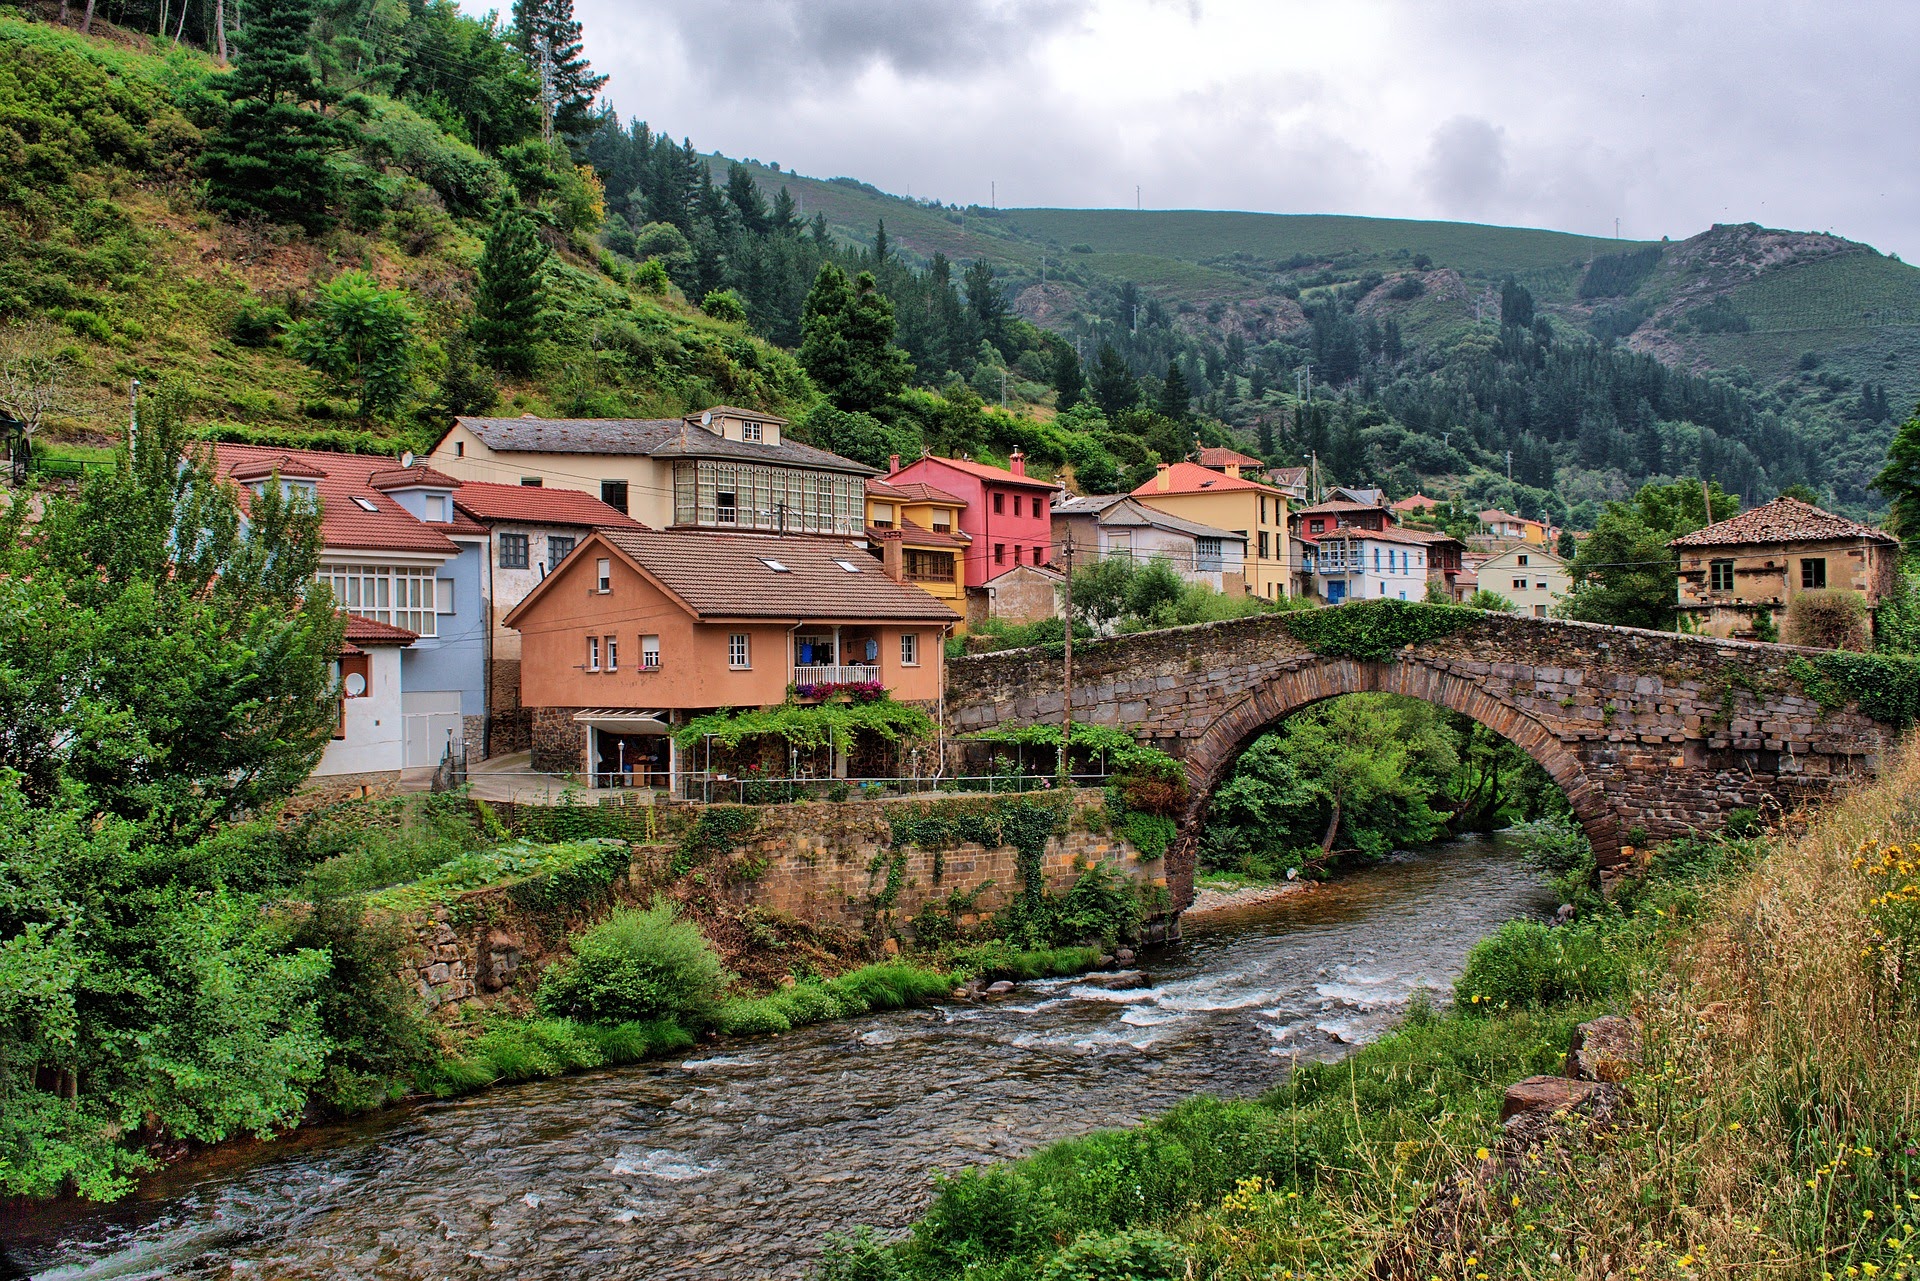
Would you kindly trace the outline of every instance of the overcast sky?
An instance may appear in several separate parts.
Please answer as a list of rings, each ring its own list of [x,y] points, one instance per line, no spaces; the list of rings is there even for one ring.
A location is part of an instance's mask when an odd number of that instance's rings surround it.
[[[1000,206],[1132,207],[1137,183],[1145,206],[1451,218],[1610,235],[1683,238],[1718,220],[1837,232],[1920,262],[1920,80],[1910,65],[1920,42],[1920,4],[1742,0],[970,0],[575,0],[588,49],[617,108],[707,149],[774,162],[812,176],[851,175],[896,193],[986,204],[994,182]]]

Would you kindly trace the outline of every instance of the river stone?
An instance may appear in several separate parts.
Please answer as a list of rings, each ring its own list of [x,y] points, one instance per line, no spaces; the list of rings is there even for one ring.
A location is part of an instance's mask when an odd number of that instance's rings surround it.
[[[1579,1025],[1572,1034],[1564,1070],[1567,1076],[1587,1081],[1621,1082],[1642,1066],[1641,1025],[1637,1019],[1619,1016],[1607,1016]]]
[[[1082,976],[1077,982],[1079,986],[1109,990],[1128,990],[1148,986],[1147,976],[1143,971],[1135,969],[1100,973],[1090,973]]]
[[[1575,1109],[1600,1087],[1597,1082],[1553,1076],[1534,1076],[1516,1083],[1506,1090],[1501,1112],[1501,1122],[1525,1113],[1558,1113]]]
[[[1135,952],[1131,948],[1121,947],[1114,954],[1114,959],[1119,963],[1124,965],[1132,963],[1136,958]]]
[[[991,984],[984,990],[990,995],[1000,995],[1013,991],[1015,986],[1011,981],[1001,980]]]

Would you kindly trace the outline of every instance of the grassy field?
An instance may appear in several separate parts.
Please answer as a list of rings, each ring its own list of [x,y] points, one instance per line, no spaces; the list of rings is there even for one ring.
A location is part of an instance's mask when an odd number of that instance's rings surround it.
[[[1731,292],[1731,301],[1751,322],[1756,334],[1849,328],[1869,330],[1891,325],[1920,330],[1920,270],[1864,249],[1769,271]]]

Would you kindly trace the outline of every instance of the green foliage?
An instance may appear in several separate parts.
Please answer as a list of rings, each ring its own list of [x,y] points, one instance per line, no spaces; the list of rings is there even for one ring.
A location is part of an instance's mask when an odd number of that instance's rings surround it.
[[[1111,772],[1173,777],[1180,773],[1179,762],[1162,750],[1136,741],[1128,731],[1104,725],[1075,723],[1069,732],[1072,751],[1089,764],[1104,764]],[[1046,747],[1058,752],[1064,731],[1058,722],[981,731],[962,736],[969,740],[1001,746]]]
[[[1464,604],[1469,608],[1486,612],[1507,613],[1516,612],[1512,600],[1496,591],[1479,588]]]
[[[507,374],[524,375],[533,369],[545,306],[545,269],[550,255],[530,218],[510,203],[502,203],[488,232],[476,282],[472,334],[484,357],[496,369]]]
[[[864,272],[852,283],[838,266],[828,262],[819,269],[802,314],[802,335],[797,354],[802,365],[826,396],[839,408],[850,411],[868,411],[892,404],[904,387],[913,367],[906,353],[892,345],[895,332],[894,305],[880,292],[874,275]]]
[[[415,356],[415,318],[403,291],[382,288],[369,273],[349,270],[320,288],[313,302],[311,316],[292,327],[287,336],[293,354],[326,377],[334,391],[353,397],[361,418],[390,418],[403,408],[412,395],[411,375]]]
[[[1906,541],[1920,538],[1920,411],[1898,428],[1888,449],[1885,463],[1872,482],[1873,487],[1890,501],[1889,524]]]
[[[1575,587],[1561,608],[1567,618],[1655,629],[1670,629],[1674,626],[1678,556],[1668,545],[1672,539],[1705,527],[1709,494],[1715,522],[1739,514],[1740,501],[1713,483],[1705,496],[1698,481],[1644,485],[1632,502],[1608,502],[1590,538],[1583,542],[1569,569]]]
[[[1836,588],[1832,589],[1803,590],[1794,594],[1788,602],[1786,633],[1790,642],[1797,645],[1826,649],[1867,650],[1869,637],[1869,614],[1863,597],[1857,592]]]
[[[707,315],[728,324],[745,324],[748,318],[746,307],[737,294],[730,289],[722,290],[710,290],[701,301],[701,309]]]
[[[1024,981],[1083,973],[1095,969],[1101,952],[1097,947],[1075,946],[1048,948],[1022,948],[1005,939],[994,939],[950,949],[949,958],[955,981],[973,977],[983,981],[1009,980]]]
[[[1455,985],[1455,1001],[1465,1010],[1515,1008],[1604,999],[1619,994],[1628,976],[1624,961],[1608,940],[1604,923],[1586,920],[1554,928],[1532,921],[1509,921],[1493,934],[1479,941],[1469,952],[1465,971]]]
[[[1920,719],[1920,659],[1901,656],[1834,651],[1809,657],[1797,656],[1789,661],[1789,671],[1822,708],[1829,711],[1854,702],[1863,714],[1901,730]]]
[[[369,909],[397,913],[414,912],[431,906],[450,904],[468,892],[487,887],[527,884],[528,906],[567,900],[575,890],[588,887],[604,891],[617,870],[623,870],[628,856],[625,847],[610,841],[588,839],[549,845],[521,842],[474,850],[449,859],[419,879],[392,886],[366,897]]]
[[[356,901],[337,899],[317,900],[289,933],[290,947],[326,954],[330,963],[314,988],[317,1015],[329,1039],[324,1079],[315,1089],[319,1099],[340,1112],[351,1113],[389,1103],[415,1071],[437,1058],[429,1023],[402,975],[406,940],[396,925],[368,922]]]
[[[555,964],[543,974],[537,999],[541,1013],[607,1025],[664,1018],[695,1029],[712,1023],[719,1010],[719,997],[732,978],[695,924],[678,919],[676,907],[664,899],[645,910],[619,909],[606,921],[572,940],[572,956]]]
[[[1110,947],[1119,942],[1134,942],[1141,938],[1146,912],[1140,894],[1131,880],[1122,872],[1108,864],[1096,863],[1082,871],[1062,899],[1056,912],[1054,930],[1057,937],[1075,940],[1097,940],[1101,945]]]
[[[683,837],[677,848],[670,867],[671,874],[676,878],[729,853],[744,841],[759,823],[759,817],[751,808],[715,805],[703,808],[694,824]]]
[[[1107,1236],[1081,1236],[1046,1263],[1038,1274],[1040,1281],[1182,1281],[1188,1274],[1186,1253],[1175,1241],[1159,1232],[1134,1228]]]
[[[929,741],[936,731],[931,718],[920,708],[883,698],[875,701],[848,703],[830,701],[817,704],[785,704],[765,709],[737,711],[726,709],[693,719],[674,733],[683,751],[710,735],[716,744],[732,748],[751,738],[766,736],[781,738],[795,748],[805,751],[831,746],[844,753],[852,749],[856,732],[869,732],[890,743]]]
[[[1354,602],[1334,608],[1288,612],[1282,622],[1290,634],[1321,656],[1385,662],[1406,647],[1450,635],[1475,622],[1479,612],[1459,607],[1392,600]]]
[[[1205,583],[1185,581],[1169,562],[1161,559],[1140,562],[1124,555],[1099,558],[1074,571],[1074,616],[1097,631],[1155,629],[1217,621],[1264,612],[1266,605],[1255,596],[1228,597]]]

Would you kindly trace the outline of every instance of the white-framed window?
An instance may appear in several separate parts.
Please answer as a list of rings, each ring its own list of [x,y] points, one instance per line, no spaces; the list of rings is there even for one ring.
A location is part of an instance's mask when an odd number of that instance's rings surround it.
[[[617,637],[609,634],[605,639],[606,671],[617,671]]]
[[[734,670],[745,670],[751,668],[750,649],[750,635],[745,633],[729,634],[728,644],[729,667]]]
[[[360,565],[322,566],[315,578],[330,588],[339,607],[353,615],[408,629],[423,637],[437,636],[436,571],[431,567]]]
[[[435,600],[436,612],[441,615],[450,615],[457,612],[455,601],[455,580],[447,578],[436,579]]]
[[[427,495],[425,501],[426,521],[440,523],[446,523],[448,519],[447,512],[447,498],[442,495]]]
[[[742,441],[753,442],[762,442],[764,438],[763,425],[757,422],[742,422]]]
[[[1523,591],[1527,589],[1528,580],[1523,578],[1512,579],[1512,585],[1514,589]]]
[[[611,558],[599,558],[596,563],[596,591],[601,594],[609,594],[611,590]]]
[[[661,662],[660,636],[656,635],[642,635],[640,639],[641,649],[641,670],[660,670]]]
[[[912,632],[901,633],[900,642],[901,662],[903,666],[917,666],[919,662],[919,634]]]
[[[601,638],[596,635],[587,637],[588,656],[587,661],[587,671],[592,672],[597,672],[601,670]]]

